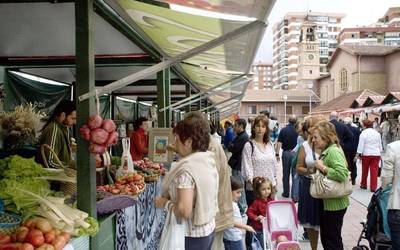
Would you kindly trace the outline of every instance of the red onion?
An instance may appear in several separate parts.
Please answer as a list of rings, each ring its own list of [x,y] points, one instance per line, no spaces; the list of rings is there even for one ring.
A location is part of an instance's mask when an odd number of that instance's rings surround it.
[[[99,128],[92,130],[90,134],[90,141],[97,144],[103,144],[107,141],[109,133],[104,130],[100,128]]]
[[[86,124],[84,125],[80,128],[80,134],[83,139],[88,140],[90,139],[90,132],[91,132],[87,125]]]
[[[88,122],[88,127],[93,130],[94,129],[101,127],[103,120],[99,115],[91,115],[90,117],[89,115]]]
[[[106,120],[103,120],[102,124],[102,128],[109,133],[111,133],[115,131],[116,130],[116,126],[113,120],[109,119],[104,119]]]
[[[110,133],[107,140],[104,144],[106,147],[117,144],[118,140],[118,133],[114,131],[115,132]]]
[[[106,147],[105,146],[93,143],[90,143],[89,149],[90,153],[95,154],[102,154],[106,151]]]

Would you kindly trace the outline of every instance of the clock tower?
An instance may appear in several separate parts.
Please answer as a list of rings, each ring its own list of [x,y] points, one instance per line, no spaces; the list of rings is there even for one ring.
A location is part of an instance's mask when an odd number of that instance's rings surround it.
[[[303,89],[307,88],[307,84],[308,84],[320,76],[319,42],[318,42],[316,33],[317,25],[316,23],[307,20],[301,25],[301,30],[299,42],[298,59],[299,57],[298,66],[298,73],[297,78],[298,84],[297,88]]]

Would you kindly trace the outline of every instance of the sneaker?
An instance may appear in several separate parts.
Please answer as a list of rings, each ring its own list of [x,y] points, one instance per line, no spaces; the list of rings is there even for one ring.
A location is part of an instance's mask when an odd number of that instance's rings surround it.
[[[298,237],[298,241],[303,242],[309,241],[308,237],[306,237],[303,235],[299,235]]]

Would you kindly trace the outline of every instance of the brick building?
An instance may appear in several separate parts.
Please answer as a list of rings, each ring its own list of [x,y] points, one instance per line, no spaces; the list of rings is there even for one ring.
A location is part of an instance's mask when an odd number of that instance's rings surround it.
[[[271,89],[272,87],[272,65],[270,64],[263,63],[259,62],[258,64],[254,64],[252,67],[253,75],[254,73],[252,81],[250,81],[248,88],[251,89],[256,90]]]
[[[316,87],[321,99],[321,103],[325,103],[339,96],[353,92],[368,89],[382,95],[392,92],[400,91],[400,72],[398,66],[400,63],[400,47],[389,46],[349,45],[340,45],[335,52],[328,64],[329,75],[320,78],[316,80]]]

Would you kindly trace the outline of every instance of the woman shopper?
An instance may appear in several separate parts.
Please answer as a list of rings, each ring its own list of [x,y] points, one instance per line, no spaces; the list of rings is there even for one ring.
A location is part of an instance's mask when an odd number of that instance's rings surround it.
[[[320,121],[327,120],[321,116],[311,116],[306,118],[303,124],[302,131],[301,133],[306,141],[303,142],[299,150],[296,167],[297,174],[300,176],[299,181],[299,190],[298,213],[298,218],[300,223],[307,232],[312,250],[317,250],[320,224],[320,208],[322,207],[321,200],[313,198],[310,194],[310,188],[311,180],[308,174],[315,172],[315,168],[314,167],[315,161],[313,157],[312,144],[311,142],[312,138],[311,134],[313,126],[317,124]],[[316,152],[316,157],[320,156]]]
[[[144,156],[148,154],[148,137],[147,133],[148,125],[148,119],[144,117],[139,117],[134,123],[134,131],[130,136],[130,151],[132,158],[132,160],[142,160]]]
[[[367,189],[367,185],[368,171],[370,171],[370,191],[375,192],[377,188],[377,181],[379,164],[381,157],[382,147],[381,134],[374,129],[373,128],[373,122],[366,119],[362,121],[365,130],[360,134],[359,141],[357,152],[359,158],[360,156],[362,163],[362,174],[360,186],[361,189]]]
[[[349,176],[346,160],[343,150],[339,147],[339,141],[333,124],[327,121],[320,121],[314,126],[312,134],[312,142],[316,150],[321,150],[320,159],[315,161],[315,168],[319,170],[324,175],[329,179],[339,182],[344,182]],[[323,199],[323,208],[320,219],[320,232],[322,245],[325,250],[339,250],[344,249],[341,234],[344,216],[349,205],[349,200],[348,196],[337,198],[327,198]]]
[[[210,140],[210,132],[209,125],[200,112],[192,112],[187,115],[183,121],[179,122],[173,130],[175,138],[175,149],[182,158],[172,168],[170,172],[166,175],[162,185],[162,196],[155,199],[156,208],[167,208],[169,212],[173,212],[178,219],[182,219],[186,229],[185,236],[185,250],[210,250],[214,239],[215,221],[215,217],[218,210],[218,203],[217,199],[218,191],[218,174],[215,161],[214,153],[207,151]]]
[[[274,188],[276,188],[277,182],[276,180],[278,164],[276,160],[274,147],[270,140],[270,131],[268,127],[268,118],[264,115],[258,115],[255,119],[252,129],[252,134],[249,141],[244,146],[242,154],[242,174],[246,182],[245,189],[246,187],[246,200],[249,207],[255,199],[255,196],[252,189],[252,182],[255,177],[263,177],[271,181]]]
[[[70,130],[72,126],[76,124],[76,113],[75,102],[68,100],[62,100],[55,108],[52,114],[43,127],[41,133],[39,140],[39,145],[47,144],[52,150],[45,150],[45,160],[39,152],[38,156],[39,160],[42,164],[46,160],[48,166],[52,168],[62,168],[65,166],[75,166],[74,162],[71,157],[72,153],[71,138]],[[59,158],[63,165],[62,167],[56,162],[55,157]]]
[[[400,250],[400,160],[399,156],[400,154],[400,141],[396,141],[387,145],[383,166],[381,178],[382,182],[382,186],[384,189],[391,186],[391,192],[389,198],[387,207],[388,211],[387,219],[391,235],[392,247],[393,250]]]

